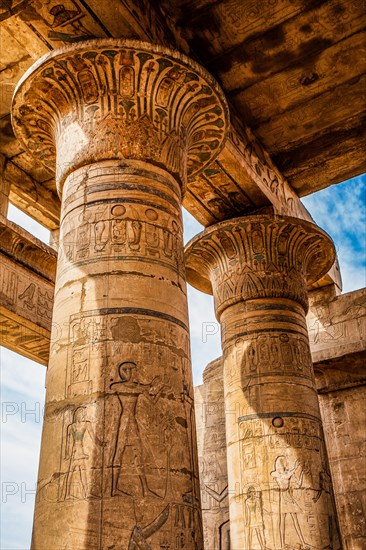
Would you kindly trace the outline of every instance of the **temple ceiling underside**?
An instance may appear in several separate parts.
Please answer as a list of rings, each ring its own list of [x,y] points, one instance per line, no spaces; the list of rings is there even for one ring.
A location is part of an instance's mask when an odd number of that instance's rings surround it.
[[[221,83],[230,107],[232,126],[226,146],[213,163],[199,176],[189,181],[184,206],[205,226],[235,215],[241,215],[271,204],[280,212],[309,219],[298,198],[365,172],[365,85],[366,51],[365,30],[366,10],[363,2],[343,0],[316,1],[312,0],[195,0],[172,0],[152,1],[112,0],[105,2],[94,0],[46,0],[2,0],[0,4],[1,74],[0,148],[4,181],[10,184],[10,201],[51,229],[58,227],[59,205],[52,167],[36,163],[13,135],[10,117],[11,100],[15,86],[26,70],[44,54],[61,46],[97,37],[122,37],[139,39],[177,48],[201,63]]]

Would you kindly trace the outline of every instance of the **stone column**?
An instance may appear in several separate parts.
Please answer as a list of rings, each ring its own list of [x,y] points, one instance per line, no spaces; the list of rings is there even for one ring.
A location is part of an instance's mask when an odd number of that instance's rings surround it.
[[[211,76],[192,61],[177,52],[144,43],[116,39],[85,42],[48,54],[27,73],[16,90],[13,108],[15,132],[25,145],[47,163],[56,162],[56,178],[62,206],[52,341],[47,379],[46,403],[32,549],[182,548],[189,549],[202,548],[202,537],[188,327],[186,287],[183,260],[181,201],[187,177],[211,162],[224,143],[227,124],[227,110],[223,95]]]
[[[207,365],[203,373],[203,384],[194,388],[197,435],[198,455],[200,471],[201,499],[204,540],[205,550],[230,550],[230,529],[229,516],[226,447],[224,396],[222,374],[222,359],[218,358]]]
[[[292,218],[263,214],[229,220],[208,228],[187,245],[186,264],[188,282],[202,291],[214,294],[216,314],[222,328],[228,469],[231,544],[233,550],[339,548],[331,484],[310,352],[305,316],[307,309],[307,286],[325,274],[334,260],[334,250],[330,238],[314,224]]]

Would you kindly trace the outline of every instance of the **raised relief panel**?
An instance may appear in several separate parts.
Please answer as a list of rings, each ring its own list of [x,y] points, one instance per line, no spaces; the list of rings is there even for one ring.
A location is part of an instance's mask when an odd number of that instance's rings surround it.
[[[107,510],[121,510],[133,502],[137,506],[149,498],[157,511],[156,502],[161,502],[161,511],[148,522],[138,515],[139,522],[129,529],[124,521],[117,521],[103,536],[116,545],[120,536],[127,537],[128,529],[130,544],[143,541],[162,548],[193,548],[201,535],[195,531],[199,514],[199,484],[195,479],[193,494],[189,487],[196,458],[193,444],[196,440],[193,403],[193,389],[190,382],[189,344],[187,329],[172,321],[168,331],[166,321],[147,314],[129,314],[122,309],[84,312],[70,318],[69,348],[65,392],[65,398],[84,399],[82,406],[75,405],[65,414],[62,422],[63,440],[57,494],[60,502],[73,500],[92,501],[103,499]],[[104,404],[98,397],[99,392],[106,392]],[[181,464],[191,464],[189,469],[182,468]]]
[[[198,454],[200,470],[201,502],[205,548],[216,550],[228,550],[230,542],[229,536],[229,513],[228,490],[224,401],[223,396],[221,359],[209,363],[204,372],[204,384],[195,388],[195,402],[198,448]]]
[[[310,293],[310,309],[306,319],[308,328],[313,361],[315,363],[354,353],[361,352],[366,349],[366,290],[362,289],[336,297],[326,295],[325,290],[319,289]]]
[[[318,547],[338,548],[336,524],[332,506],[332,493],[329,470],[324,452],[324,444],[321,424],[317,418],[306,415],[279,412],[274,415],[255,415],[239,418],[239,438],[241,451],[241,462],[244,474],[240,491],[243,495],[243,515],[245,519],[246,549],[269,548],[288,548],[307,547],[309,540]],[[259,483],[257,471],[263,462],[264,457],[269,470]],[[296,449],[302,452],[299,460]],[[321,500],[319,508],[315,503]],[[330,502],[325,506],[323,500]]]
[[[53,284],[40,276],[35,272],[21,266],[15,261],[0,253],[1,268],[0,273],[0,328],[1,344],[35,361],[47,364],[49,351],[54,288]]]

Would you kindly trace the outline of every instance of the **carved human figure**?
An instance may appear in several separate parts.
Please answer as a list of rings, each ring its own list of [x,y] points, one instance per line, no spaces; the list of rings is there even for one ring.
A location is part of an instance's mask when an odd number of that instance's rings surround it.
[[[316,493],[313,498],[313,501],[317,503],[320,498],[323,498],[327,503],[326,505],[329,511],[328,516],[328,525],[329,543],[331,548],[336,548],[337,537],[335,536],[336,530],[334,525],[334,520],[331,503],[333,491],[332,490],[332,484],[330,475],[324,468],[319,474],[319,487]]]
[[[13,104],[14,127],[24,146],[56,172],[56,185],[62,204],[60,235],[60,254],[57,275],[53,325],[61,330],[59,345],[50,356],[46,403],[62,403],[66,411],[89,404],[92,395],[98,407],[98,430],[107,429],[109,448],[108,457],[94,445],[73,426],[74,451],[69,477],[92,475],[102,488],[108,479],[111,486],[103,491],[103,501],[47,502],[41,498],[37,499],[32,547],[38,550],[62,547],[72,535],[73,548],[128,548],[134,528],[133,548],[156,546],[161,533],[149,539],[149,526],[168,503],[173,506],[181,501],[194,511],[192,525],[185,537],[184,550],[202,550],[196,451],[190,447],[195,446],[189,351],[182,333],[188,334],[187,300],[183,264],[183,240],[181,204],[188,179],[212,163],[224,145],[229,125],[228,107],[221,89],[207,72],[183,54],[162,46],[118,38],[84,40],[47,55],[32,68],[18,85]],[[61,416],[48,409],[53,421],[44,423],[39,479],[44,480],[60,473],[60,457],[64,450],[65,427]],[[76,13],[71,2],[53,6],[49,25],[52,38],[63,36],[75,41],[87,32],[82,25],[84,12]],[[170,447],[164,439],[164,430],[168,438],[170,419],[158,426],[155,403],[163,394],[162,378],[169,381],[169,391],[161,402],[163,416],[174,413],[174,449],[171,453],[171,484],[168,476]],[[164,95],[164,109],[156,103],[159,86],[168,77],[175,89]],[[88,326],[73,341],[70,330],[81,315],[89,320]],[[114,364],[122,349],[125,357],[140,357],[141,371],[134,363]],[[87,363],[72,361],[74,350],[88,349]],[[171,548],[176,535],[173,521],[164,527]],[[177,336],[167,343],[171,324],[176,327]],[[148,328],[141,331],[137,320],[141,317]],[[109,379],[111,368],[120,372],[113,380]],[[154,455],[147,446],[154,441]],[[106,321],[98,327],[100,316]]]
[[[263,511],[262,496],[261,491],[257,490],[254,486],[250,486],[247,490],[247,496],[245,500],[245,521],[247,536],[247,546],[246,550],[252,550],[253,546],[252,547],[254,535],[256,536],[262,550],[266,550],[267,548],[264,530]]]
[[[286,516],[290,515],[301,544],[301,550],[310,549],[305,541],[302,532],[297,515],[302,511],[294,496],[293,489],[301,487],[303,478],[303,471],[300,465],[300,461],[296,460],[292,468],[290,468],[287,458],[283,455],[276,457],[275,464],[275,468],[271,473],[271,475],[278,485],[280,493],[279,508],[279,526],[281,545],[281,549],[285,549],[285,530]]]
[[[72,486],[80,486],[82,499],[91,496],[88,490],[87,469],[87,463],[89,456],[86,452],[84,447],[85,441],[85,436],[87,433],[94,442],[101,446],[104,444],[96,437],[92,428],[92,423],[86,417],[86,411],[85,407],[79,407],[74,411],[72,423],[67,428],[67,432],[65,454],[65,458],[69,460],[68,470],[65,478],[63,496],[64,500],[77,497],[72,494]],[[79,482],[75,483],[72,476],[78,471]]]
[[[342,338],[346,336],[345,331],[345,325],[341,323],[332,324],[331,317],[328,304],[327,303],[316,306],[316,311],[317,317],[309,327],[310,336],[314,344],[326,342],[331,342]]]
[[[231,544],[236,549],[273,548],[290,549],[323,548],[328,534],[325,520],[334,504],[321,497],[316,504],[310,498],[313,475],[319,470],[319,456],[324,443],[320,432],[321,420],[308,340],[305,316],[308,308],[307,285],[319,280],[330,267],[334,259],[334,248],[328,236],[311,222],[263,212],[258,214],[229,219],[210,226],[190,241],[186,248],[186,270],[189,282],[199,290],[213,293],[216,316],[221,325],[227,452],[229,468],[228,474]],[[259,512],[260,502],[251,491],[248,495],[237,488],[259,486],[263,492],[263,505],[278,501],[277,510],[263,510],[265,530]],[[235,256],[220,236],[224,231],[235,246]],[[292,421],[301,418],[301,425],[292,430]],[[224,285],[232,274],[232,289]],[[205,252],[215,258],[215,263],[204,256]]]
[[[120,380],[111,384],[109,387],[115,391],[120,404],[121,410],[116,431],[116,435],[114,451],[112,461],[112,496],[123,495],[130,495],[130,492],[122,489],[123,483],[121,476],[123,469],[125,452],[129,446],[133,454],[133,469],[139,478],[141,485],[142,496],[151,495],[155,497],[161,497],[149,488],[144,463],[144,445],[146,449],[146,443],[143,442],[141,431],[141,426],[137,414],[137,410],[139,399],[143,395],[156,403],[165,387],[163,384],[156,392],[156,385],[159,381],[159,377],[155,377],[150,383],[141,383],[135,373],[137,366],[134,362],[124,362],[119,365],[118,370]]]

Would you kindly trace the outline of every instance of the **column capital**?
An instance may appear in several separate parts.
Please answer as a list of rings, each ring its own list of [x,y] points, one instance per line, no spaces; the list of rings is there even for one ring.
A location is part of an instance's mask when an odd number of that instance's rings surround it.
[[[178,178],[181,184],[212,162],[224,145],[228,129],[228,109],[224,95],[213,77],[195,62],[177,51],[143,42],[121,39],[98,39],[83,42],[62,48],[46,55],[25,74],[16,88],[13,103],[13,123],[15,134],[33,154],[49,165],[56,163],[56,180],[59,192],[67,175],[79,167],[102,160],[121,159],[143,160],[159,165]]]
[[[216,314],[218,319],[226,308],[238,302],[251,299],[277,297],[295,300],[307,310],[307,286],[315,282],[328,271],[335,259],[334,245],[328,234],[312,223],[294,218],[269,214],[262,214],[228,220],[209,227],[190,241],[186,247],[186,262],[187,280],[194,287],[209,294],[214,294]]]

